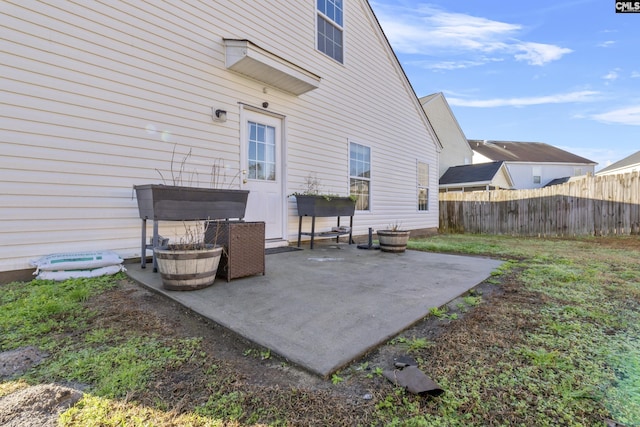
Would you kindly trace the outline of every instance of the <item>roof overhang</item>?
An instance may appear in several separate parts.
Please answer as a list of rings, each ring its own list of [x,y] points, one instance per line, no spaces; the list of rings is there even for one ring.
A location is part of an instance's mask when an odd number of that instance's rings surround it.
[[[490,185],[496,185],[489,181],[478,181],[476,182],[464,182],[445,184],[441,184],[440,183],[439,188],[444,189],[453,188],[476,187],[478,187]]]
[[[272,53],[259,47],[248,40],[224,39],[227,68],[268,85],[297,96],[303,94],[319,87],[321,78],[315,74]]]

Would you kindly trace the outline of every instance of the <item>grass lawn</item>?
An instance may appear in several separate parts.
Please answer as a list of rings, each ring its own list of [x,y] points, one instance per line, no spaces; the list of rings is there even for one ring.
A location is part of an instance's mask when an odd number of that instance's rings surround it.
[[[151,312],[138,311],[135,321],[124,322],[113,309],[116,294],[125,292],[125,276],[71,280],[64,282],[36,281],[0,286],[0,353],[31,346],[46,356],[41,363],[22,373],[0,380],[0,400],[32,385],[54,383],[81,386],[85,396],[58,417],[60,426],[238,426],[242,425],[495,426],[640,426],[640,237],[561,239],[516,238],[503,236],[444,235],[410,241],[410,249],[494,257],[508,261],[483,285],[492,292],[473,291],[444,307],[433,309],[428,319],[390,341],[378,351],[403,352],[415,358],[420,368],[441,385],[445,393],[437,397],[413,395],[383,379],[375,354],[366,356],[327,380],[299,381],[301,374],[275,355],[246,343],[239,353],[208,345],[209,336],[181,332],[164,324]],[[267,370],[272,373],[268,383],[254,377]],[[425,333],[433,324],[439,328],[436,336]],[[254,366],[255,370],[241,370],[237,365]]]

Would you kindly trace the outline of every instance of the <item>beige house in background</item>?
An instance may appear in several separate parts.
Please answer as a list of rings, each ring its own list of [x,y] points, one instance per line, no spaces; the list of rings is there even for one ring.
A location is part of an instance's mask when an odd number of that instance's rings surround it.
[[[472,163],[473,152],[468,144],[467,139],[442,92],[420,97],[420,102],[443,148],[440,154],[438,176],[442,177],[449,168],[455,166],[468,165]]]
[[[436,93],[420,98],[420,102],[443,148],[440,153],[439,166],[439,192],[486,191],[497,189],[509,189],[513,188],[513,182],[504,162],[490,162],[480,165],[472,165],[473,152],[466,137],[452,111],[443,93]]]
[[[174,2],[43,2],[0,2],[0,19],[3,29],[3,56],[0,89],[3,105],[0,133],[0,184],[3,198],[0,220],[0,279],[30,276],[29,260],[48,254],[88,250],[113,250],[124,258],[140,258],[140,223],[133,185],[162,182],[158,172],[169,178],[173,150],[179,159],[191,150],[190,173],[198,186],[211,184],[203,178],[217,161],[232,186],[250,190],[246,221],[266,221],[266,246],[285,245],[297,237],[297,211],[291,193],[301,190],[309,174],[321,180],[324,191],[346,195],[356,187],[362,202],[354,217],[354,234],[366,235],[369,227],[380,228],[397,221],[413,231],[438,228],[439,142],[419,101],[366,0],[344,1],[344,10],[314,2],[204,2],[193,0]],[[172,239],[183,225],[161,223],[161,234]],[[266,167],[271,173],[251,175],[257,164]],[[317,230],[335,225],[330,218],[318,222]],[[262,130],[255,140],[251,129]]]

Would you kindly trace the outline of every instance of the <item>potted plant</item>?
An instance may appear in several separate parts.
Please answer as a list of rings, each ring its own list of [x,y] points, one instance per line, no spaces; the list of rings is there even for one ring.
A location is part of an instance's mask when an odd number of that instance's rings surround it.
[[[298,216],[325,217],[353,216],[354,215],[357,196],[342,196],[335,194],[320,192],[321,186],[320,182],[317,178],[310,175],[305,179],[305,189],[300,192],[296,192],[289,195],[295,197],[297,206]]]
[[[158,233],[158,221],[196,221],[228,219],[235,219],[242,220],[245,215],[247,200],[249,191],[230,188],[239,176],[239,171],[228,183],[225,170],[221,160],[216,160],[211,167],[209,187],[192,186],[196,172],[192,172],[190,177],[185,177],[187,160],[191,157],[191,148],[177,167],[175,160],[176,146],[174,146],[170,163],[171,183],[167,184],[160,170],[156,169],[162,179],[163,184],[146,184],[134,186],[139,211],[139,215],[142,220],[141,243],[141,268],[146,268],[146,250],[160,246],[160,237]],[[146,244],[146,221],[149,219],[154,221],[152,244]],[[154,252],[153,268],[157,271],[157,259]]]
[[[384,252],[401,253],[405,252],[410,235],[410,231],[404,230],[401,229],[401,224],[397,222],[389,225],[388,229],[378,230],[376,232],[378,236],[380,250]]]
[[[229,188],[223,188],[227,182],[226,177],[222,174],[224,170],[219,159],[211,166],[210,184],[208,188],[190,185],[193,181],[185,179],[185,166],[191,154],[191,150],[186,154],[179,166],[179,170],[175,171],[175,146],[174,148],[171,161],[171,185],[167,184],[161,172],[157,170],[162,179],[163,184],[147,184],[134,186],[138,204],[140,219],[145,219],[172,221],[179,221],[227,219],[233,218],[241,219],[245,217],[246,205],[249,191]],[[238,176],[238,173],[226,187],[230,187]]]
[[[149,219],[156,221],[185,221],[211,219],[241,219],[245,217],[246,206],[249,190],[241,190],[209,188],[156,184],[134,185],[136,193],[140,218],[144,220]]]
[[[336,242],[338,242],[340,236],[349,234],[349,244],[352,244],[352,235],[353,217],[355,210],[357,200],[357,196],[340,196],[336,194],[320,193],[321,186],[319,179],[310,175],[306,179],[305,184],[306,188],[302,191],[293,193],[289,196],[295,196],[299,218],[298,229],[298,248],[301,244],[301,235],[311,236],[310,243],[310,249],[314,248],[314,236],[331,237],[336,237]],[[337,227],[332,228],[330,232],[317,233],[315,227],[316,217],[337,217]],[[302,232],[303,216],[311,216],[311,232]],[[340,226],[340,216],[350,216],[349,227]]]
[[[154,248],[154,255],[157,261],[157,266],[161,276],[163,287],[168,290],[178,291],[202,289],[213,284],[215,280],[218,268],[223,251],[223,247],[216,244],[218,238],[214,238],[213,243],[205,243],[205,235],[209,222],[205,222],[204,226],[199,222],[194,225],[185,225],[185,234],[176,243]]]
[[[327,217],[340,216],[354,216],[356,200],[350,196],[324,195],[295,195],[296,199],[298,215],[303,216]]]

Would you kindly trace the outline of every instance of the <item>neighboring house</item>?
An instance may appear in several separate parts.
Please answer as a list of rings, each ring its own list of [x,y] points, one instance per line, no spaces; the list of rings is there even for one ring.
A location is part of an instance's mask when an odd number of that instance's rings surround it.
[[[450,167],[440,179],[439,182],[440,192],[486,191],[500,189],[509,189],[513,188],[513,183],[510,174],[503,161]]]
[[[140,257],[140,222],[133,185],[160,182],[158,170],[168,179],[173,149],[178,160],[191,148],[196,177],[207,173],[218,158],[229,177],[242,170],[239,186],[250,191],[246,220],[267,222],[267,246],[283,245],[297,237],[297,214],[294,200],[287,195],[300,190],[310,174],[321,180],[324,191],[345,194],[355,187],[361,200],[354,219],[354,234],[366,235],[369,227],[378,228],[398,221],[412,231],[438,228],[438,141],[409,82],[366,0],[269,2],[183,0],[178,2],[75,2],[50,0],[37,2],[1,2],[0,10],[3,38],[0,92],[3,106],[0,133],[0,184],[3,189],[0,222],[0,272],[30,273],[29,260],[46,254],[84,250],[113,250],[125,258]],[[182,224],[161,223],[160,235],[171,238],[181,231]],[[334,219],[324,219],[315,226],[317,230],[335,225]],[[254,174],[255,164],[264,165],[270,173]],[[266,149],[253,153],[255,145]],[[263,130],[254,135],[249,129]]]
[[[473,158],[474,164],[498,161],[504,162],[512,178],[514,189],[523,189],[540,188],[552,181],[560,178],[580,176],[589,174],[593,175],[596,163],[587,159],[544,143],[532,142],[495,141],[479,140],[468,140],[469,144],[474,153]]]
[[[462,130],[453,113],[446,99],[442,93],[436,93],[420,98],[420,102],[442,146],[439,158],[439,177],[442,177],[450,167],[471,164],[473,153]]]
[[[633,172],[640,171],[640,151],[637,152],[602,169],[595,174],[597,175],[601,175],[620,174]]]

